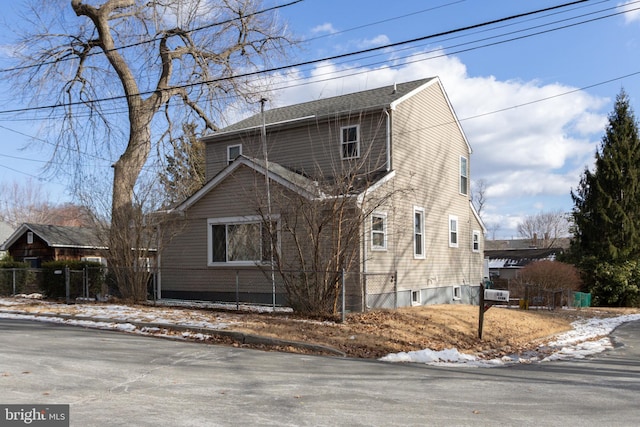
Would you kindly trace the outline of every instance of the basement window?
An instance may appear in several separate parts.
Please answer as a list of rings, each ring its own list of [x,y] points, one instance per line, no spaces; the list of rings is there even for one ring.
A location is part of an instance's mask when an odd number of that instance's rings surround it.
[[[411,293],[411,299],[412,305],[421,305],[421,291],[419,290],[412,290]]]

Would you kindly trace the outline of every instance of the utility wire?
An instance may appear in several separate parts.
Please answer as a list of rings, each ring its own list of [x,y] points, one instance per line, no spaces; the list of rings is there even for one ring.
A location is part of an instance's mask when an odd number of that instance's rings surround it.
[[[295,0],[288,3],[275,6],[248,14],[238,18],[234,18],[182,31],[182,33],[188,34],[217,26],[224,25],[232,22],[261,14],[297,4],[305,0]],[[67,61],[76,60],[78,57],[68,57],[34,64],[9,68],[0,69],[0,73],[19,71]],[[87,57],[101,55],[108,52],[124,50],[125,49],[155,42],[161,39],[164,35],[162,36],[157,36],[151,39],[117,47],[98,52],[91,52],[86,55]]]
[[[167,89],[165,90],[172,90],[178,88],[187,88],[224,81],[236,78],[250,77],[262,74],[275,72],[297,67],[302,67],[319,63],[363,54],[391,48],[456,33],[487,26],[497,23],[516,19],[566,7],[586,2],[591,0],[577,0],[571,2],[506,17],[494,20],[455,29],[398,42],[347,53],[302,62],[295,64],[273,67],[268,69],[249,72],[240,74],[230,77],[224,77],[212,79],[201,82],[197,82],[181,85]],[[79,105],[124,99],[128,97],[127,95],[119,95],[100,99],[85,101],[80,101],[42,106],[30,107],[0,111],[0,114],[14,113],[58,108]],[[140,92],[140,93],[128,96],[142,96],[151,94],[157,92],[157,89]]]
[[[610,17],[640,9],[628,9],[624,11],[583,21],[576,23],[508,39],[482,45],[441,54],[435,56],[423,57],[434,52],[475,43],[525,31],[535,28],[538,28],[594,14],[593,13],[581,15],[577,17],[569,18],[538,26],[490,37],[483,39],[451,46],[440,49],[418,53],[399,58],[394,58],[394,62],[400,59],[406,59],[414,57],[418,57],[418,59],[407,61],[397,64],[391,64],[388,68],[397,68],[409,64],[438,58],[454,54],[466,52],[477,49],[488,47],[554,31],[585,23]],[[335,78],[335,72],[329,72],[324,74],[330,77],[323,79],[315,79],[311,80],[307,78],[288,79],[286,85],[271,89],[274,91],[331,80]],[[342,70],[340,77],[347,77],[370,72],[370,70],[361,70],[363,66],[349,68],[358,71],[351,73],[344,73],[350,69]],[[389,62],[387,59],[382,61],[365,64],[364,66],[369,67]],[[106,114],[123,114],[126,110],[116,108],[110,113]],[[291,81],[302,81],[298,84],[291,84]]]

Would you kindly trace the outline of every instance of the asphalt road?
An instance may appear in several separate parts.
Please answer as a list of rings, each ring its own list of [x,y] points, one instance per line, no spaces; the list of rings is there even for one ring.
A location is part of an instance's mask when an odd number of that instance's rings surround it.
[[[341,426],[427,425],[431,426],[496,425],[629,426],[638,424],[640,415],[640,322],[625,324],[614,332],[617,348],[589,360],[522,365],[499,368],[446,368],[267,352],[229,347],[181,342],[36,322],[0,319],[0,404],[70,404],[70,426]]]

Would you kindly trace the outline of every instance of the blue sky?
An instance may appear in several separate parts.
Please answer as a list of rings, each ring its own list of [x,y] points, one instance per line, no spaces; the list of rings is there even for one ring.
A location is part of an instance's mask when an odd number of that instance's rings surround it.
[[[624,87],[636,112],[640,110],[640,13],[636,11],[606,17],[623,11],[621,1],[601,1],[593,0],[562,9],[361,55],[293,69],[272,77],[273,86],[285,88],[273,92],[269,107],[273,107],[437,75],[441,79],[474,151],[471,159],[472,180],[484,179],[488,185],[484,219],[495,237],[516,237],[516,226],[522,217],[542,211],[571,209],[570,189],[576,186],[583,168],[590,165],[617,93]],[[292,64],[409,40],[566,3],[560,0],[512,1],[451,0],[421,1],[341,0],[306,0],[278,11],[297,39],[306,40],[290,57]],[[42,176],[39,171],[51,155],[50,146],[40,143],[30,144],[27,135],[37,136],[40,123],[21,121],[0,113],[0,182],[31,180],[43,187],[53,202],[68,200],[66,179]],[[0,102],[0,111],[15,107],[9,88],[5,87]],[[11,19],[9,8],[4,2],[0,7],[6,19]],[[627,9],[640,8],[640,1],[628,1]],[[290,85],[297,80],[316,83],[301,85]],[[0,56],[0,66],[7,66],[6,58]],[[270,0],[267,5],[287,3]],[[230,114],[229,121],[239,118]]]

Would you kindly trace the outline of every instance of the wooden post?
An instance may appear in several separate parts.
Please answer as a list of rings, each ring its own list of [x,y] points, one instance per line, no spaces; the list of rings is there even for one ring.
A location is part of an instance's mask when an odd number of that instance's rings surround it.
[[[483,326],[484,314],[485,310],[484,305],[485,304],[484,297],[484,285],[481,281],[480,287],[479,306],[479,318],[478,339],[482,339]]]

